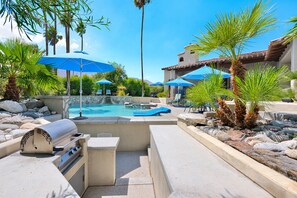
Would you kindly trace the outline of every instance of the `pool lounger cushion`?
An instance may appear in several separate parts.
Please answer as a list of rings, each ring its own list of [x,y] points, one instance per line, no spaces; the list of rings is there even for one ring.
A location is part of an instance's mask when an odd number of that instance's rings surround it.
[[[133,115],[136,116],[152,116],[157,115],[161,113],[169,113],[172,111],[168,108],[164,107],[160,107],[158,108],[151,109],[149,110],[141,111],[137,111],[133,112]]]

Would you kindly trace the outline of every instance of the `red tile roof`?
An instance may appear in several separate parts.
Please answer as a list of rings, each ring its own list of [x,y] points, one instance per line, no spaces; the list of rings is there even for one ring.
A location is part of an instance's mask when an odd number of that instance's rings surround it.
[[[229,58],[225,57],[221,57],[223,58],[216,58],[205,60],[199,61],[195,63],[186,65],[175,65],[167,67],[162,68],[162,70],[175,70],[189,68],[194,68],[199,67],[204,65],[217,64],[222,64],[226,63],[230,64],[230,62]],[[261,50],[263,51],[258,51],[247,53],[240,55],[240,61],[244,63],[248,63],[264,61],[267,51],[268,50]]]

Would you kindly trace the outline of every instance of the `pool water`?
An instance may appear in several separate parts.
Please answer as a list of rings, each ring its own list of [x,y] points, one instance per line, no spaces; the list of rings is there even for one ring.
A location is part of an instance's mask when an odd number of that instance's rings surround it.
[[[127,116],[133,116],[133,112],[136,111],[140,110],[136,108],[126,108],[125,105],[115,104],[83,104],[82,109],[82,115],[88,117],[108,117]],[[78,117],[79,115],[80,109],[79,104],[74,104],[76,105],[71,105],[69,109],[69,117],[71,118]]]

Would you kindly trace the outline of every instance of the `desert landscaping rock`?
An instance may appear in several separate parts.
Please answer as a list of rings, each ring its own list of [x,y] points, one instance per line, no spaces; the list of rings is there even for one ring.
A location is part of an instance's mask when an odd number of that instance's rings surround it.
[[[29,131],[31,130],[29,129],[14,129],[16,130],[12,130],[9,134],[13,136],[13,138],[21,137],[22,136]]]
[[[36,111],[32,112],[27,111],[27,112],[22,113],[23,116],[31,117],[35,119],[38,118],[42,117],[43,115],[43,114],[35,112]]]
[[[287,134],[293,134],[297,135],[297,128],[283,128],[281,132]]]
[[[297,159],[297,151],[295,148],[294,150],[288,149],[287,151],[286,149],[284,153],[289,157],[295,159]]]
[[[19,103],[23,109],[23,112],[27,111],[27,108],[25,104],[23,103]]]
[[[46,106],[43,107],[38,110],[39,113],[49,112],[49,108]]]
[[[256,144],[257,143],[265,142],[269,142],[273,143],[274,141],[272,140],[264,134],[258,134],[252,137],[248,137],[244,139],[246,140],[243,140],[248,143],[248,144],[252,146]]]
[[[35,101],[30,101],[25,103],[26,107],[29,109],[40,108],[44,106],[44,103],[41,101],[37,101],[39,100]]]
[[[0,119],[8,117],[11,117],[11,115],[7,113],[0,113]]]
[[[50,123],[50,122],[46,120],[43,118],[39,118],[35,119],[32,123],[37,124],[41,124],[42,125]]]
[[[255,144],[253,148],[256,149],[262,149],[274,151],[284,151],[288,149],[296,149],[297,147],[297,141],[293,140],[288,140],[290,141],[286,141],[279,143],[271,143],[267,142]]]
[[[42,126],[39,124],[30,123],[26,123],[22,125],[21,124],[20,129],[34,129],[36,127]]]
[[[18,125],[10,124],[0,124],[0,130],[13,129],[17,129],[20,127]]]
[[[23,112],[23,108],[22,107],[19,103],[14,101],[6,100],[7,101],[0,102],[0,109],[4,109],[6,111],[14,113],[18,113]]]
[[[228,134],[224,132],[221,132],[216,135],[217,139],[218,139],[223,142],[230,140],[230,138]]]
[[[281,121],[277,120],[273,120],[269,123],[273,126],[282,127],[284,127],[284,123]]]

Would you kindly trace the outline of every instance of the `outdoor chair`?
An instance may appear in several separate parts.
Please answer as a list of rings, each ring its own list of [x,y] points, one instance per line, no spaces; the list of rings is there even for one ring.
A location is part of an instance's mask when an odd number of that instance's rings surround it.
[[[106,89],[106,95],[111,95],[111,90],[110,89]]]
[[[102,89],[97,89],[99,90],[95,93],[98,95],[102,95]]]
[[[174,100],[169,101],[168,103],[172,105],[175,103],[179,104],[179,102],[181,98],[181,94],[175,94],[175,96]]]

